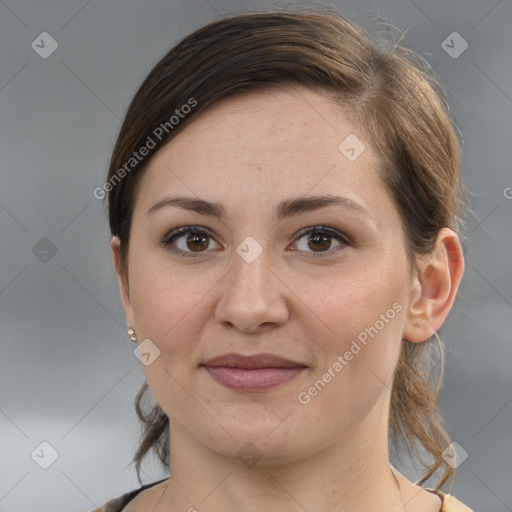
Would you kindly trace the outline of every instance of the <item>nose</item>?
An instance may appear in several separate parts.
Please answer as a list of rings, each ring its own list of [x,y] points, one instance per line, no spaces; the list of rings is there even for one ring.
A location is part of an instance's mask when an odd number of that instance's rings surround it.
[[[287,302],[288,289],[274,269],[269,266],[269,262],[264,251],[256,260],[249,263],[235,253],[233,257],[233,264],[231,269],[220,283],[221,289],[221,295],[216,307],[215,318],[223,326],[229,328],[236,328],[246,333],[263,332],[283,325],[289,319],[289,309]]]

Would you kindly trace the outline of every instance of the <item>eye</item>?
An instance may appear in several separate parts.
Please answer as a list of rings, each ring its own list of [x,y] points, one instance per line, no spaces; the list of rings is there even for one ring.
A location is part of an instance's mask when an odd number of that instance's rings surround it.
[[[298,233],[296,240],[293,244],[299,246],[298,251],[308,252],[307,248],[312,249],[312,257],[322,257],[331,254],[340,248],[350,244],[348,237],[337,230],[326,226],[316,226],[307,228]],[[212,236],[207,230],[194,226],[184,226],[176,229],[167,234],[162,242],[162,246],[166,249],[178,255],[186,257],[192,257],[205,252],[210,246],[210,240],[213,240]],[[332,245],[332,238],[338,242],[338,249],[330,250]],[[300,243],[302,239],[307,239],[306,243]]]
[[[298,247],[300,251],[308,252],[307,248],[313,249],[313,257],[321,257],[329,255],[343,247],[349,245],[349,241],[347,236],[335,229],[324,226],[316,226],[312,228],[307,228],[299,232],[297,241],[294,243],[300,246]],[[333,250],[329,250],[332,245],[332,238],[338,241],[338,249]],[[305,244],[299,242],[303,239],[307,240]]]
[[[174,230],[167,234],[162,243],[163,247],[178,255],[186,257],[192,256],[203,253],[210,245],[210,239],[213,240],[209,232],[203,229],[193,226],[186,226]]]

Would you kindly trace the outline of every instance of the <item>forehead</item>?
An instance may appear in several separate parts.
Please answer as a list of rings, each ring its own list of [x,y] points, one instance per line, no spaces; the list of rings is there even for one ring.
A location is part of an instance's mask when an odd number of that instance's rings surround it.
[[[295,87],[288,90],[259,91],[241,94],[221,100],[210,107],[154,155],[139,185],[138,203],[154,202],[168,194],[178,192],[196,195],[202,198],[223,202],[239,199],[242,205],[249,205],[248,201],[270,202],[277,203],[281,198],[310,193],[340,193],[364,204],[364,196],[375,192],[376,187],[384,188],[375,170],[376,159],[367,136],[355,127],[326,93]]]

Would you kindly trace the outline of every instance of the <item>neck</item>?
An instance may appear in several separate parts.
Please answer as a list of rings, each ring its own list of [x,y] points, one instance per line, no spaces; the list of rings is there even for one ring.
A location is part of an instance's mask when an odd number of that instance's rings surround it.
[[[350,439],[334,440],[328,446],[306,458],[284,464],[272,464],[262,459],[251,467],[247,467],[238,460],[222,456],[198,444],[189,433],[181,429],[179,425],[171,424],[171,478],[154,511],[185,510],[204,512],[243,510],[247,512],[305,510],[341,511],[346,510],[353,512],[375,510],[382,512],[403,510],[403,498],[396,479],[389,463],[388,452],[387,427],[375,432],[375,421],[368,421],[367,427],[359,425]]]

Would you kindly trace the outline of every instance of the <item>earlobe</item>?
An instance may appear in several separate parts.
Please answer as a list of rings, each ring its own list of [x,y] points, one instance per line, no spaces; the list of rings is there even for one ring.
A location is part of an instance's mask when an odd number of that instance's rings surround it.
[[[431,254],[421,257],[419,261],[419,269],[412,284],[406,322],[402,338],[411,342],[422,342],[430,338],[443,324],[451,309],[464,271],[464,262],[462,248],[456,233],[448,228],[444,228],[439,231],[435,247]]]

